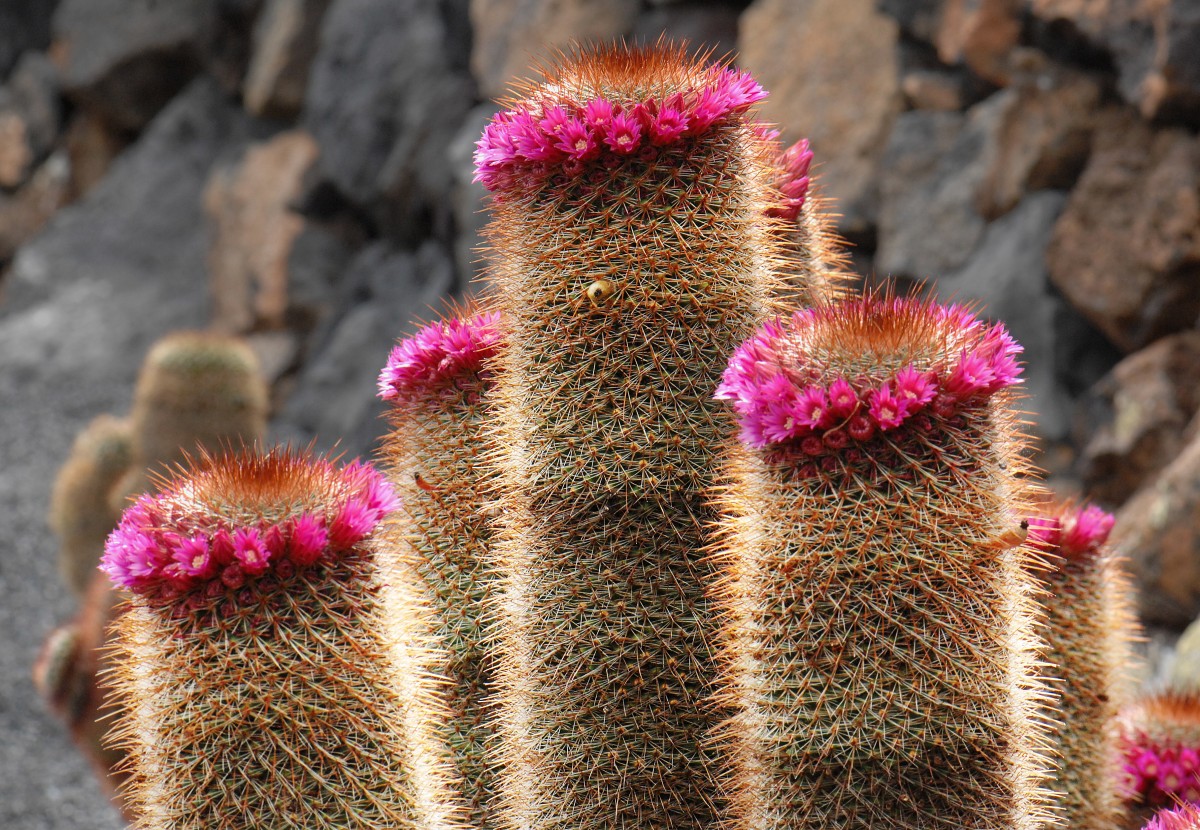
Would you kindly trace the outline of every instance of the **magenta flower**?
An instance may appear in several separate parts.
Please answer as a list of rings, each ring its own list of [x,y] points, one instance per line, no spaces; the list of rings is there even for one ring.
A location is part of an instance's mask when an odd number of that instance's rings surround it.
[[[818,387],[812,386],[803,389],[794,407],[797,422],[805,426],[816,428],[822,428],[829,425],[832,420],[829,401],[824,390]]]
[[[882,388],[873,391],[869,397],[869,406],[868,411],[872,419],[882,431],[886,431],[896,428],[904,422],[908,415],[908,401],[892,394],[888,384],[884,384]]]
[[[482,313],[463,319],[455,318],[425,326],[414,335],[400,342],[392,351],[378,381],[379,397],[384,400],[418,401],[430,392],[466,375],[483,372],[485,363],[498,352],[502,336],[499,313]]]
[[[857,407],[859,402],[857,394],[848,381],[843,378],[838,378],[829,386],[829,404],[830,410],[835,417],[842,418],[851,414]]]
[[[936,396],[937,388],[932,372],[920,372],[910,365],[899,372],[896,377],[896,394],[899,399],[904,400],[909,411],[916,411],[928,404]]]
[[[630,154],[637,150],[641,137],[643,128],[636,115],[615,114],[608,126],[603,140],[606,145],[619,154]]]
[[[600,147],[593,132],[579,118],[572,118],[567,123],[559,136],[557,143],[560,149],[572,158],[582,161],[594,158],[600,151]]]
[[[201,535],[183,541],[175,549],[173,556],[174,562],[179,565],[181,573],[188,577],[206,579],[210,577],[216,572],[217,564],[213,556],[208,539]]]
[[[599,134],[607,133],[615,115],[619,111],[610,101],[603,99],[596,99],[589,102],[584,109],[583,117],[586,124]]]
[[[1156,813],[1144,827],[1143,830],[1200,830],[1200,810],[1189,799],[1189,803],[1185,803],[1169,809],[1163,809]]]
[[[289,550],[292,560],[300,567],[306,567],[315,563],[329,544],[328,534],[321,519],[311,514],[302,514],[292,522],[290,535]]]
[[[1072,553],[1082,553],[1095,550],[1107,540],[1115,521],[1114,516],[1093,505],[1090,505],[1074,516],[1072,521],[1062,536],[1061,544],[1064,549]]]
[[[270,553],[257,529],[253,528],[243,528],[235,531],[233,539],[234,555],[243,572],[247,574],[257,575],[266,571],[270,563]]]
[[[687,119],[682,111],[674,107],[664,107],[653,118],[650,123],[649,128],[651,143],[657,146],[662,146],[674,143],[687,130]]]

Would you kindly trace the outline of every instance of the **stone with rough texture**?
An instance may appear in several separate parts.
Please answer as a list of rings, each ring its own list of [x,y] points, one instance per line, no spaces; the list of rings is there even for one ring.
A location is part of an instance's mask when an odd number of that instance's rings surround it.
[[[367,456],[385,431],[384,405],[377,397],[377,379],[396,340],[413,332],[415,319],[428,320],[443,304],[443,298],[454,289],[454,270],[448,254],[437,243],[427,242],[416,253],[399,250],[382,241],[366,247],[350,265],[341,282],[360,301],[348,307],[313,347],[295,387],[272,430],[273,440],[286,440],[302,446],[314,440],[319,449],[337,448],[350,456]]]
[[[141,129],[200,69],[217,21],[215,0],[62,0],[55,14],[53,24],[54,41],[51,54],[59,68],[62,85],[67,94],[100,113],[118,128],[134,131]]]
[[[331,0],[268,0],[254,29],[253,52],[244,85],[244,100],[247,110],[254,114],[272,117],[289,118],[296,116],[302,107],[311,64],[317,50],[321,22]]]
[[[1032,13],[1042,20],[1065,24],[1111,55],[1118,71],[1118,87],[1123,97],[1138,108],[1144,117],[1200,126],[1200,5],[1191,0],[1032,0]]]
[[[393,239],[416,240],[427,236],[431,229],[450,228],[449,207],[444,204],[451,174],[445,150],[471,105],[474,84],[460,65],[465,59],[454,29],[444,22],[437,0],[335,0],[324,17],[319,50],[312,66],[301,125],[316,139],[321,149],[317,173],[310,184],[331,186],[350,203],[369,214],[378,231]]]
[[[771,94],[760,107],[765,118],[780,125],[788,142],[807,136],[815,154],[815,170],[822,194],[832,200],[831,208],[841,214],[839,228],[849,234],[863,233],[875,223],[874,205],[880,160],[892,125],[903,103],[897,61],[899,31],[895,21],[877,11],[874,0],[757,0],[743,13],[739,38],[740,64],[749,69]]]
[[[22,54],[29,50],[43,49],[50,43],[51,21],[58,0],[4,0],[0,5],[0,79],[4,78]]]
[[[1160,474],[1141,488],[1118,512],[1113,541],[1129,560],[1139,595],[1140,616],[1147,623],[1179,628],[1187,625],[1200,614],[1200,542],[1200,436],[1195,436]]]
[[[966,97],[962,78],[957,74],[943,70],[920,68],[906,72],[902,80],[902,88],[909,108],[950,112],[964,109],[966,105]]]
[[[982,236],[987,223],[977,209],[978,191],[997,154],[997,129],[1006,108],[1006,100],[994,95],[965,113],[914,111],[901,115],[890,137],[880,168],[879,234],[876,266],[881,273],[922,279],[947,274],[965,265]]]
[[[60,211],[41,235],[21,248],[5,281],[4,305],[0,307],[0,391],[6,428],[0,431],[0,538],[7,540],[0,561],[0,627],[8,641],[0,654],[0,765],[5,772],[0,799],[0,826],[10,830],[77,828],[116,830],[122,826],[64,732],[38,701],[30,676],[30,664],[45,633],[71,616],[72,600],[57,573],[54,542],[44,519],[52,481],[78,431],[98,413],[122,413],[129,405],[140,361],[151,343],[170,330],[203,326],[207,319],[206,236],[200,199],[210,165],[223,153],[234,153],[259,133],[212,82],[196,82],[168,105],[85,199]]]
[[[1165,337],[1124,359],[1093,388],[1085,398],[1079,431],[1086,441],[1080,457],[1080,471],[1088,496],[1094,500],[1110,506],[1121,504],[1156,473],[1177,456],[1184,445],[1184,430],[1200,408],[1200,332],[1188,331]]]
[[[1189,625],[1177,642],[1175,652],[1170,671],[1169,683],[1172,688],[1182,691],[1200,692],[1200,620],[1196,620]]]
[[[505,94],[511,81],[530,77],[531,65],[551,59],[557,50],[568,50],[576,43],[607,43],[631,33],[636,20],[639,7],[637,0],[607,0],[603,3],[592,0],[470,0],[470,17],[475,34],[470,66],[485,98],[497,98]]]
[[[114,130],[95,114],[86,110],[78,110],[66,130],[65,148],[70,160],[70,201],[81,198],[103,179],[112,163],[129,143],[125,135]]]
[[[710,50],[714,57],[736,54],[739,16],[738,8],[728,5],[707,4],[665,5],[647,10],[638,16],[632,32],[633,42],[656,43],[661,36],[677,42],[685,42],[700,50]]]
[[[935,42],[940,60],[948,64],[963,63],[985,80],[1002,85],[1008,82],[1011,70],[1010,55],[1020,39],[1023,4],[1020,0],[946,0],[941,12]]]
[[[25,242],[33,238],[68,200],[69,186],[69,163],[63,154],[57,153],[46,160],[18,192],[10,196],[0,193],[0,268],[4,265]]]
[[[250,148],[235,166],[220,167],[213,172],[204,195],[205,209],[213,229],[209,258],[215,327],[231,333],[244,333],[255,328],[277,329],[284,327],[289,306],[288,263],[296,240],[304,229],[305,220],[290,207],[301,192],[303,179],[317,158],[318,148],[311,136],[301,130],[291,130]]]
[[[1064,296],[1126,353],[1166,334],[1196,325],[1200,309],[1200,140],[1180,130],[1154,131],[1130,113],[1120,110],[1102,112],[1094,134],[1092,154],[1056,227],[1047,258],[1052,279]]]
[[[29,52],[22,57],[6,83],[0,90],[0,187],[13,189],[21,185],[50,151],[58,133],[61,114],[54,67],[42,53]]]

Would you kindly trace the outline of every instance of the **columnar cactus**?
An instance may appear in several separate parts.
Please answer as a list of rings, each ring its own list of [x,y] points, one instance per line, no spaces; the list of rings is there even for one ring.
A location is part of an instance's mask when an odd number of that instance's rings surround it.
[[[1137,629],[1130,604],[1131,584],[1113,550],[1105,544],[1114,518],[1098,508],[1063,505],[1030,521],[1030,541],[1052,555],[1049,569],[1038,573],[1050,599],[1045,609],[1046,660],[1053,666],[1051,685],[1058,697],[1047,712],[1053,743],[1053,776],[1049,783],[1067,830],[1119,830],[1128,824],[1128,811],[1123,800],[1121,766],[1115,731],[1116,717],[1128,698],[1131,686],[1129,672],[1134,657],[1131,640]]]
[[[521,93],[487,128],[477,151],[478,178],[493,193],[493,218],[488,228],[495,307],[503,316],[507,342],[498,359],[494,440],[501,490],[496,551],[503,582],[499,614],[501,801],[503,825],[513,830],[616,828],[709,828],[715,823],[714,759],[701,745],[721,715],[711,708],[715,624],[706,590],[712,573],[701,552],[711,515],[702,495],[714,480],[714,458],[730,429],[710,397],[725,354],[773,309],[785,269],[781,220],[767,215],[785,199],[776,188],[778,147],[747,112],[765,94],[748,74],[691,59],[681,51],[613,48],[566,61]]]
[[[408,703],[430,695],[419,606],[402,593],[407,582],[376,562],[370,536],[395,499],[389,485],[371,468],[355,463],[340,469],[325,461],[278,449],[268,455],[206,457],[198,468],[167,483],[159,495],[144,496],[128,509],[108,543],[102,567],[118,586],[132,592],[132,604],[116,622],[121,663],[117,680],[129,714],[119,733],[133,758],[130,794],[141,828],[210,830],[279,827],[330,828],[444,828],[451,825],[452,798],[443,797],[447,773]]]
[[[717,392],[740,415],[743,446],[732,454],[722,497],[722,535],[713,552],[725,570],[717,592],[727,624],[723,665],[727,701],[736,711],[723,735],[732,759],[730,828],[744,829],[963,828],[1018,830],[1040,827],[1047,813],[1040,781],[1044,735],[1035,718],[1043,692],[1034,677],[1030,564],[1033,550],[1022,546],[1021,519],[1028,511],[1021,438],[1009,388],[1017,380],[1016,345],[1001,326],[988,326],[962,309],[903,299],[869,298],[803,311],[767,325],[736,350]]]
[[[494,733],[484,700],[495,690],[494,661],[490,648],[491,598],[495,581],[488,550],[490,534],[484,505],[495,497],[481,456],[487,444],[484,432],[484,396],[492,382],[485,364],[494,354],[501,338],[498,315],[464,313],[462,317],[429,325],[394,348],[379,381],[380,397],[390,402],[389,422],[392,428],[383,450],[385,471],[403,505],[381,525],[378,547],[383,554],[402,559],[436,618],[436,636],[449,661],[437,670],[448,682],[450,716],[442,725],[462,782],[470,826],[476,830],[491,830],[494,826],[495,772],[491,744]]]
[[[1140,803],[1161,806],[1180,799],[1200,804],[1200,692],[1162,691],[1144,694],[1124,709],[1119,720],[1120,745],[1132,794]]]
[[[59,568],[66,584],[80,597],[85,594],[103,551],[105,541],[120,517],[120,510],[111,504],[111,493],[133,463],[132,430],[128,420],[102,415],[96,418],[76,437],[69,456],[58,474],[53,487],[48,515],[49,525],[60,541]]]

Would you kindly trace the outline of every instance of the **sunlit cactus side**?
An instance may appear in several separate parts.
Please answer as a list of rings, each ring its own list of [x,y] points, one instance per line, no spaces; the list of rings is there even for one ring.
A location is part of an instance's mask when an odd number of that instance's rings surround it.
[[[778,218],[767,215],[784,198],[776,188],[778,147],[749,111],[766,94],[748,74],[688,56],[682,49],[606,47],[564,60],[523,89],[487,127],[476,154],[477,178],[492,192],[492,219],[486,232],[494,306],[503,316],[507,341],[497,360],[495,454],[501,491],[495,548],[502,584],[498,615],[501,822],[510,830],[598,830],[602,828],[711,828],[718,819],[715,756],[703,749],[704,737],[722,716],[711,707],[715,627],[706,591],[713,572],[702,555],[711,514],[703,495],[714,479],[714,459],[731,428],[710,394],[728,352],[777,306],[787,253]]]
[[[1159,691],[1142,695],[1124,708],[1119,719],[1120,744],[1130,795],[1137,804],[1161,806],[1180,800],[1200,804],[1200,692]]]
[[[1048,795],[1038,786],[1044,774],[1045,729],[1037,717],[1046,692],[1037,679],[1030,566],[1036,553],[1023,543],[1020,523],[1030,508],[1023,448],[1011,388],[1018,378],[1017,346],[1001,325],[987,325],[963,309],[904,299],[872,297],[806,310],[766,325],[735,351],[716,394],[740,415],[742,445],[731,454],[721,496],[722,528],[712,554],[724,571],[715,591],[725,623],[722,695],[735,713],[720,735],[734,763],[727,785],[732,801],[728,825],[733,830],[886,828],[1032,830],[1046,821]]]
[[[1172,808],[1160,810],[1144,825],[1143,830],[1200,830],[1200,809],[1193,804],[1185,803]]]
[[[250,446],[265,434],[269,395],[254,352],[239,338],[208,332],[186,331],[173,333],[159,340],[150,350],[140,370],[131,413],[134,459],[129,473],[117,487],[113,498],[116,508],[125,509],[131,497],[150,491],[155,473],[179,463],[201,450],[215,453],[229,447]]]
[[[55,478],[48,514],[49,525],[59,540],[59,569],[66,583],[80,598],[86,593],[104,549],[105,541],[119,520],[121,510],[111,504],[112,491],[133,464],[132,433],[130,421],[102,414],[94,419],[76,437],[69,456]]]
[[[436,669],[447,682],[449,718],[428,718],[442,724],[462,782],[470,827],[480,830],[494,829],[494,731],[486,702],[495,691],[495,670],[490,627],[495,575],[490,559],[488,517],[483,507],[495,497],[482,456],[487,444],[484,427],[486,395],[492,381],[486,365],[498,348],[501,335],[499,315],[462,310],[460,316],[428,325],[395,347],[379,379],[379,396],[390,403],[390,432],[382,449],[383,469],[403,504],[381,524],[378,547],[382,554],[401,559],[436,617],[436,635],[449,662]]]
[[[440,761],[430,726],[411,716],[412,702],[431,695],[432,680],[419,669],[426,661],[419,608],[412,605],[402,581],[372,554],[373,531],[396,502],[391,488],[374,469],[355,462],[339,469],[326,460],[284,449],[262,455],[203,456],[197,467],[164,484],[160,494],[143,496],[129,508],[108,542],[102,566],[115,584],[132,594],[131,606],[117,619],[117,685],[128,706],[117,736],[132,756],[129,792],[139,830],[226,830],[274,827],[337,828],[445,828],[453,826],[452,800],[447,794],[451,773]]]
[[[1120,830],[1128,825],[1129,815],[1124,799],[1120,753],[1115,732],[1117,715],[1131,696],[1131,668],[1134,662],[1132,642],[1138,630],[1131,603],[1132,586],[1117,554],[1106,544],[1114,517],[1094,506],[1064,504],[1030,519],[1029,540],[1051,556],[1048,569],[1038,573],[1046,593],[1044,634],[1051,684],[1058,697],[1046,712],[1052,723],[1054,774],[1048,785],[1055,792],[1059,813],[1068,830]]]

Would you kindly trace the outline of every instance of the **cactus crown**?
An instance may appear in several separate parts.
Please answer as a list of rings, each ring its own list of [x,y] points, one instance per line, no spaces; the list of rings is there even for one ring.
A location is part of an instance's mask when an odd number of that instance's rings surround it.
[[[1059,508],[1055,513],[1030,519],[1029,528],[1029,539],[1043,549],[1061,556],[1065,560],[1093,558],[1100,553],[1113,527],[1114,519],[1112,515],[1093,505],[1082,508],[1068,504]]]
[[[476,177],[488,190],[535,189],[554,174],[581,175],[588,169],[611,169],[634,157],[653,162],[662,147],[684,142],[707,133],[717,122],[742,112],[767,96],[762,88],[749,74],[724,66],[689,61],[682,48],[650,50],[612,46],[597,50],[554,73],[549,71],[537,92],[541,99],[523,101],[496,115],[484,132],[475,155]],[[622,98],[613,98],[613,89],[624,90]]]
[[[1200,809],[1193,804],[1185,803],[1174,808],[1161,810],[1144,826],[1143,830],[1200,830]]]
[[[1200,802],[1200,694],[1192,692],[1164,691],[1143,696],[1122,715],[1121,730],[1126,772],[1132,789],[1150,803],[1166,804],[1174,797]]]
[[[285,449],[262,455],[246,454],[202,455],[195,471],[165,483],[157,495],[144,495],[128,509],[108,541],[101,566],[116,585],[142,595],[170,600],[185,594],[216,594],[241,587],[247,580],[273,573],[280,578],[348,551],[373,531],[383,515],[396,505],[390,486],[373,468],[356,461],[338,470],[330,461]]]
[[[500,316],[498,312],[487,312],[464,318],[457,317],[427,325],[412,336],[401,341],[392,351],[378,381],[379,398],[386,401],[418,401],[427,395],[464,377],[486,372],[485,363],[494,356],[501,342]]]
[[[767,215],[784,219],[790,222],[797,221],[806,199],[810,183],[810,169],[814,155],[807,139],[801,139],[782,153],[778,161],[779,173],[776,184],[783,198],[779,204],[768,209]]]
[[[803,468],[852,445],[863,445],[879,434],[932,429],[933,419],[948,419],[1016,382],[1020,370],[1015,357],[1021,350],[1002,325],[987,325],[964,308],[902,298],[870,296],[837,305],[802,309],[787,319],[769,322],[734,352],[715,397],[731,402],[740,417],[742,441],[755,448],[771,448]]]

